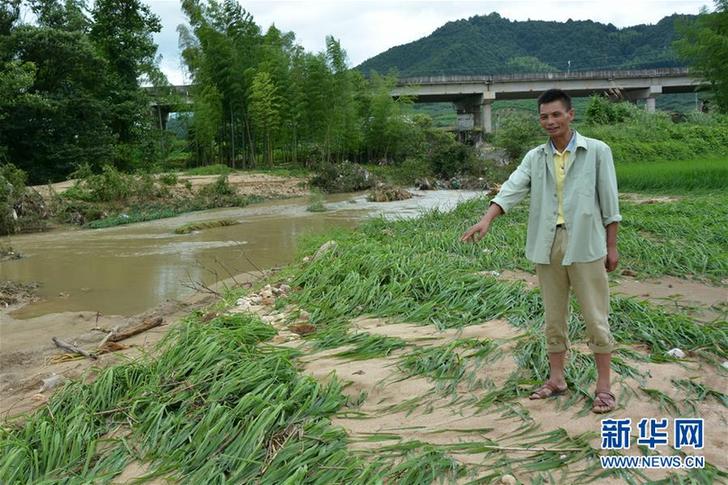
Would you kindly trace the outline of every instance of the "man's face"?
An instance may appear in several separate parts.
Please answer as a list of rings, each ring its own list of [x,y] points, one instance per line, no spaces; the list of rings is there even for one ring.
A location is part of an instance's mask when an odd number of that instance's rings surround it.
[[[565,104],[560,100],[541,104],[540,109],[540,123],[544,130],[548,133],[551,138],[558,138],[567,136],[570,131],[570,124],[573,119],[574,115],[573,109],[567,110]]]

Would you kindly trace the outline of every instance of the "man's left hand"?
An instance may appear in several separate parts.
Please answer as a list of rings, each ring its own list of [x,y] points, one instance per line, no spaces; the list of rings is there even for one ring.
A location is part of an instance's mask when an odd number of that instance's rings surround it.
[[[605,261],[605,267],[607,272],[611,272],[615,270],[618,265],[619,257],[618,252],[616,248],[607,248],[607,255]]]

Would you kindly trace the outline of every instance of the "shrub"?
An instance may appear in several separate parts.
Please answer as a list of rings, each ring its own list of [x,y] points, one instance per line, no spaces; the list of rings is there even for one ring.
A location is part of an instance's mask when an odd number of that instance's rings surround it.
[[[133,176],[120,172],[111,165],[104,166],[101,174],[94,174],[88,164],[82,164],[70,177],[77,179],[73,187],[72,187],[64,193],[64,197],[90,202],[105,202],[119,200],[125,200],[133,194],[135,183]]]
[[[374,186],[376,181],[374,176],[367,170],[357,164],[347,161],[337,164],[323,164],[320,168],[318,174],[313,177],[310,182],[313,186],[318,187],[324,191],[330,193],[351,192],[368,189]]]
[[[650,162],[687,159],[706,156],[711,157],[728,155],[728,118],[719,116],[711,117],[694,116],[700,121],[697,123],[689,122],[673,123],[666,113],[647,113],[636,108],[630,118],[623,122],[612,125],[597,125],[587,124],[578,128],[582,134],[602,140],[611,146],[615,162]],[[687,119],[690,120],[692,115],[688,115]]]
[[[173,186],[177,184],[178,182],[178,178],[176,174],[174,173],[168,173],[160,175],[159,180],[162,184],[169,186]]]
[[[230,186],[227,175],[220,175],[214,183],[203,186],[199,191],[199,195],[206,197],[224,197],[238,194],[235,189],[231,184]]]
[[[384,184],[379,184],[371,190],[366,197],[369,202],[386,202],[410,199],[412,195],[409,191],[400,187],[392,186]]]
[[[214,164],[210,165],[192,168],[186,171],[186,175],[226,175],[231,173],[232,169],[226,165],[222,164]]]
[[[544,136],[539,124],[538,120],[535,115],[521,111],[513,111],[507,113],[501,118],[494,136],[494,145],[505,150],[508,157],[514,160],[518,160],[522,158],[528,150],[542,142]]]
[[[5,164],[0,167],[0,235],[16,233],[19,228],[18,215],[16,207],[24,196],[26,189],[27,174],[22,170],[11,164]]]
[[[310,212],[324,212],[328,210],[324,204],[324,196],[321,192],[317,191],[312,191],[309,200],[309,204],[306,210]]]
[[[133,198],[140,198],[145,199],[162,197],[169,194],[168,188],[161,189],[157,186],[154,177],[146,172],[136,176],[118,171],[115,167],[108,165],[104,166],[100,174],[93,174],[87,164],[79,167],[71,176],[77,179],[75,184],[63,193],[63,198],[89,202],[125,202]]]
[[[471,173],[475,170],[477,163],[477,158],[472,147],[463,144],[458,142],[453,134],[447,132],[432,130],[429,136],[429,148],[426,158],[428,160],[431,172],[440,177],[448,179],[463,174]]]
[[[586,122],[590,124],[611,124],[620,123],[632,117],[635,107],[629,103],[625,102],[614,103],[607,98],[602,96],[592,96],[585,112],[586,118]]]

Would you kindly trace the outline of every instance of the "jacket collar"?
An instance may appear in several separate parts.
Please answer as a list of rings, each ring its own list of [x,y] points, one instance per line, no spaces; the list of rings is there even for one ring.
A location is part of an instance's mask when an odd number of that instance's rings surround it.
[[[588,146],[586,138],[579,133],[578,131],[574,130],[573,138],[573,142],[577,149],[582,148],[588,151]],[[540,149],[550,156],[553,156],[554,150],[553,145],[550,139],[540,146]],[[569,146],[572,142],[570,141]]]
[[[554,151],[553,146],[550,139],[545,143],[539,146],[540,150],[546,155],[546,161],[547,169],[550,173],[552,177],[555,177],[555,172],[553,155]],[[574,130],[573,140],[575,143],[577,149],[575,152],[580,148],[587,150],[588,146],[586,138]],[[577,153],[571,153],[570,157],[573,160]],[[567,169],[567,174],[573,164],[572,162]]]

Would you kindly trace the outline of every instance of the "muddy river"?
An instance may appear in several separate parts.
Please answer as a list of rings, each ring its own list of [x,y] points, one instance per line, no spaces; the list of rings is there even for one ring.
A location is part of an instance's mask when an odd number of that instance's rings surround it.
[[[188,285],[194,281],[209,284],[236,274],[283,265],[290,262],[295,254],[297,240],[304,234],[322,231],[333,226],[352,227],[364,218],[380,215],[390,218],[417,216],[421,211],[437,207],[447,211],[461,201],[483,193],[472,191],[443,191],[418,192],[412,200],[384,203],[370,203],[360,194],[332,195],[326,199],[327,212],[313,213],[307,211],[308,197],[267,202],[243,208],[213,210],[188,214],[179,217],[99,230],[67,230],[0,238],[0,243],[9,243],[23,255],[22,259],[0,263],[0,279],[40,283],[39,300],[12,313],[12,320],[20,320],[59,312],[88,311],[120,315],[136,314],[170,299],[184,298],[194,291]],[[174,230],[184,223],[227,218],[239,221],[237,225],[209,229],[185,235],[175,234]]]

